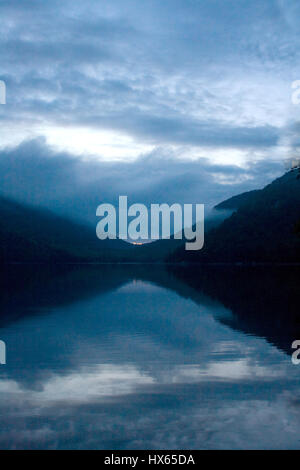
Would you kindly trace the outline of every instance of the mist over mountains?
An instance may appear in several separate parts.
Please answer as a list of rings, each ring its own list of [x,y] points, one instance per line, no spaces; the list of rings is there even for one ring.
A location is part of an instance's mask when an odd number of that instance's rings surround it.
[[[135,246],[121,240],[99,240],[93,227],[72,221],[44,209],[38,209],[16,202],[4,197],[0,198],[0,263],[23,262],[162,262],[214,263],[285,262],[292,263],[300,261],[300,239],[299,235],[300,207],[300,170],[292,170],[260,190],[253,190],[225,200],[215,207],[216,213],[220,213],[219,217],[207,219],[205,229],[205,240],[203,249],[198,251],[185,251],[185,240],[161,240],[142,246]]]
[[[122,260],[123,253],[130,252],[131,245],[121,240],[105,240],[101,241],[97,238],[94,230],[89,226],[72,221],[57,215],[48,210],[30,207],[2,197],[0,201],[0,212],[1,216],[0,227],[0,262],[60,262],[101,261]]]
[[[300,218],[300,175],[299,170],[293,170],[283,175],[261,190],[247,192],[229,199],[217,205],[216,210],[233,210],[232,215],[224,220],[219,226],[209,231],[202,250],[193,254],[180,248],[168,259],[173,261],[202,262],[227,262],[231,263],[242,262],[300,262],[300,254],[299,222]]]

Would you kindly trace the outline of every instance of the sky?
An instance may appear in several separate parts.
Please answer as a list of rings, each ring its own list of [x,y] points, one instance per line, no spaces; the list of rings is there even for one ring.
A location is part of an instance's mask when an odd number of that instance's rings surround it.
[[[299,141],[299,105],[292,103],[292,82],[300,79],[300,3],[296,0],[125,0],[67,0],[63,2],[56,0],[0,0],[1,29],[0,34],[0,79],[6,84],[6,105],[0,105],[0,193],[30,204],[45,206],[74,218],[92,221],[98,203],[116,201],[120,194],[128,195],[132,203],[203,203],[210,206],[243,191],[261,187],[283,173],[285,159],[295,154]]]

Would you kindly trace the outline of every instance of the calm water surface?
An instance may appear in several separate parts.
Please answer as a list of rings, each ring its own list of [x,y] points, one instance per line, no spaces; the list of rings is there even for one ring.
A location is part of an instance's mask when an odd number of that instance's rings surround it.
[[[299,311],[299,268],[218,268],[206,270],[182,268],[168,271],[160,267],[116,266],[76,267],[43,269],[39,267],[27,268],[14,266],[2,273],[0,329],[0,338],[7,344],[7,365],[0,365],[0,447],[24,449],[195,449],[300,448],[300,367],[291,363],[291,342],[300,338]]]

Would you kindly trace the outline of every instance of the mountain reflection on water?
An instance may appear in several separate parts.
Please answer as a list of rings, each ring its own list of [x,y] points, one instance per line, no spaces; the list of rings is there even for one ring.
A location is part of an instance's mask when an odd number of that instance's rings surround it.
[[[299,379],[300,367],[291,363],[291,342],[300,338],[299,309],[299,267],[168,267],[149,265],[99,265],[42,267],[8,266],[1,274],[1,295],[0,338],[7,343],[7,364],[0,367],[0,444],[0,448],[59,449],[120,449],[175,448],[198,449],[300,448],[300,402]]]

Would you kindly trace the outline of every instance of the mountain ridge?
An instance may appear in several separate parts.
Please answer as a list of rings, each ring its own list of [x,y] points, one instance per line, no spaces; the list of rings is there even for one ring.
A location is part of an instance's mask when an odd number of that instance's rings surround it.
[[[232,214],[217,227],[209,231],[206,237],[203,250],[194,253],[186,251],[181,247],[168,258],[168,262],[195,262],[212,263],[225,262],[229,263],[242,262],[300,262],[300,240],[297,230],[300,219],[300,174],[298,170],[292,170],[272,182],[260,190],[253,191],[239,195],[222,202],[215,207],[219,209],[229,208],[234,209]]]
[[[96,237],[96,233],[92,228],[65,218],[48,210],[29,206],[1,196],[0,201],[0,262],[38,262],[61,261],[65,262],[96,261],[107,261],[119,259],[128,252],[129,247],[127,243],[121,240],[100,240]]]
[[[185,251],[185,240],[159,240],[141,247],[127,243],[122,240],[99,240],[93,228],[64,218],[46,209],[30,207],[0,196],[0,263],[23,262],[120,262],[214,263],[285,262],[300,263],[300,170],[291,170],[261,189],[247,192],[232,197],[216,205],[215,209],[220,211],[225,209],[233,212],[217,225],[208,221],[205,233],[204,249],[197,251]]]

